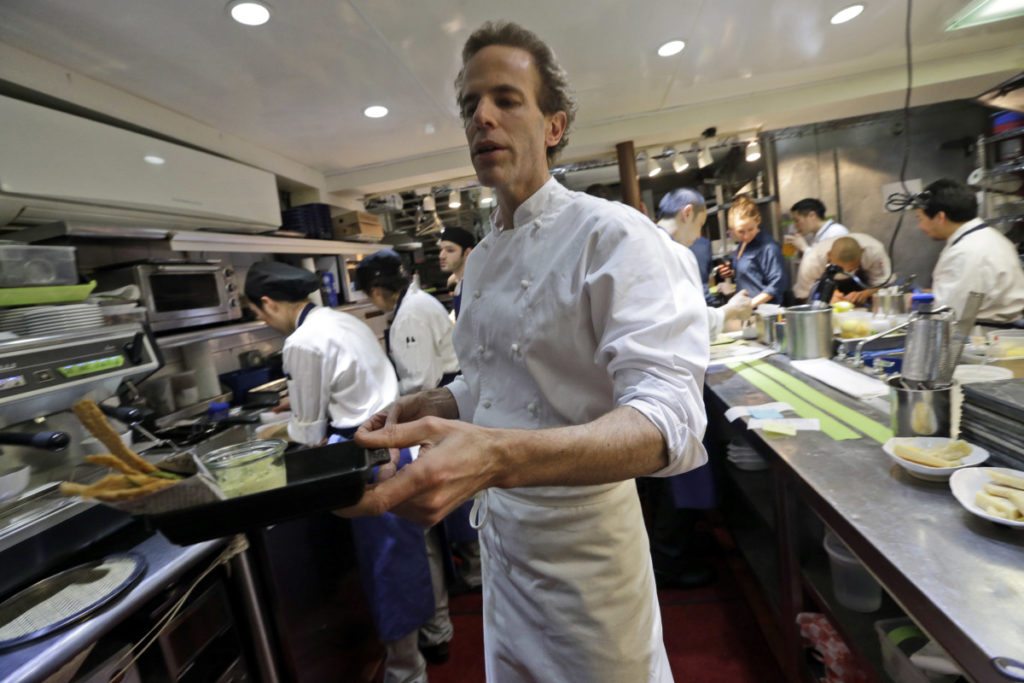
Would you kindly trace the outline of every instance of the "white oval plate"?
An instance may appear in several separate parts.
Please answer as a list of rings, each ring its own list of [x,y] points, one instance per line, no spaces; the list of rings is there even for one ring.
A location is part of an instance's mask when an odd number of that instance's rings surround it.
[[[971,444],[971,453],[963,458],[958,466],[943,468],[932,467],[912,462],[899,457],[894,453],[894,446],[899,443],[903,443],[921,448],[934,448],[943,446],[954,440],[946,437],[895,437],[883,444],[883,450],[894,462],[907,471],[910,475],[923,480],[932,481],[947,481],[953,473],[964,468],[976,466],[986,461],[990,455],[987,450],[978,446]]]
[[[1024,477],[1024,472],[1007,468],[972,467],[957,471],[951,477],[949,483],[953,495],[967,511],[977,516],[993,522],[1019,529],[1024,529],[1024,521],[1012,521],[989,514],[976,505],[975,496],[987,484],[994,483],[988,474],[989,470],[1020,477]]]

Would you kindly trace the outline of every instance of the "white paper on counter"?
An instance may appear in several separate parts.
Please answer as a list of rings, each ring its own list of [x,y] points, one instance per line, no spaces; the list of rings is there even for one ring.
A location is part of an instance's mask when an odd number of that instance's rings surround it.
[[[793,409],[788,403],[782,402],[773,402],[769,403],[747,406],[738,406],[728,409],[724,414],[726,419],[731,422],[740,417],[748,416],[753,409],[776,410],[780,412]]]
[[[887,396],[889,392],[887,385],[883,382],[828,359],[814,359],[812,360],[800,360],[791,362],[792,366],[801,372],[848,395],[859,399],[883,396]]]
[[[816,418],[784,418],[780,419],[752,419],[747,422],[748,429],[762,429],[768,424],[778,424],[788,426],[799,431],[820,431],[820,421]]]

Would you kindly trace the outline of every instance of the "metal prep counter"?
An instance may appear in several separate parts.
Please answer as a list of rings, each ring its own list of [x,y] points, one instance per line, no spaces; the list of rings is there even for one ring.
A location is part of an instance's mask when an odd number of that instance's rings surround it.
[[[863,643],[871,634],[870,623],[885,615],[859,615],[828,604],[833,598],[817,579],[822,574],[808,563],[808,547],[801,548],[802,506],[811,508],[861,560],[899,606],[948,651],[967,674],[976,682],[1018,680],[998,672],[992,660],[1005,656],[1024,661],[1024,532],[971,516],[953,497],[947,482],[931,483],[913,478],[889,459],[877,441],[866,437],[835,442],[823,432],[801,431],[795,436],[775,436],[744,429],[742,417],[731,425],[771,464],[764,472],[739,472],[726,463],[730,476],[740,481],[741,495],[751,496],[769,522],[777,567],[761,583],[767,593],[777,587],[776,603],[783,643],[782,664],[790,680],[802,680],[801,644],[794,617],[802,611],[826,611],[847,640],[862,640],[851,644],[856,654],[874,650],[874,656],[862,656],[862,660],[877,660],[877,643]],[[775,400],[722,364],[709,368],[705,393],[709,414],[718,420],[729,407],[761,404]],[[812,388],[886,426],[889,417],[879,409],[846,396],[796,371],[785,357],[775,355],[763,361],[798,378]],[[746,556],[756,574],[758,560]]]

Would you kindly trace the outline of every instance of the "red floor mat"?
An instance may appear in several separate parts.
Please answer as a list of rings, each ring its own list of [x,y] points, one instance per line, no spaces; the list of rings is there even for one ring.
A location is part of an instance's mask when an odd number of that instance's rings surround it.
[[[719,578],[711,585],[700,589],[659,591],[666,646],[675,679],[679,683],[781,683],[783,679],[747,605],[741,595],[729,570],[719,564]],[[453,597],[450,601],[451,616],[455,630],[448,663],[429,667],[429,683],[484,683],[481,601],[479,592]]]

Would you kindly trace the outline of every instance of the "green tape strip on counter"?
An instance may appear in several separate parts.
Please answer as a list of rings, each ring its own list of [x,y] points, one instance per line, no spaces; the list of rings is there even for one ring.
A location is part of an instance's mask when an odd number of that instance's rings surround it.
[[[812,405],[788,389],[759,371],[747,363],[740,361],[725,364],[730,368],[754,386],[776,400],[785,402],[792,406],[795,412],[803,418],[818,418],[821,430],[832,439],[837,441],[859,439],[861,435],[827,413]]]
[[[801,380],[770,364],[760,360],[756,360],[749,363],[751,367],[781,384],[822,409],[876,441],[883,444],[894,436],[890,428],[833,399],[811,387]]]

